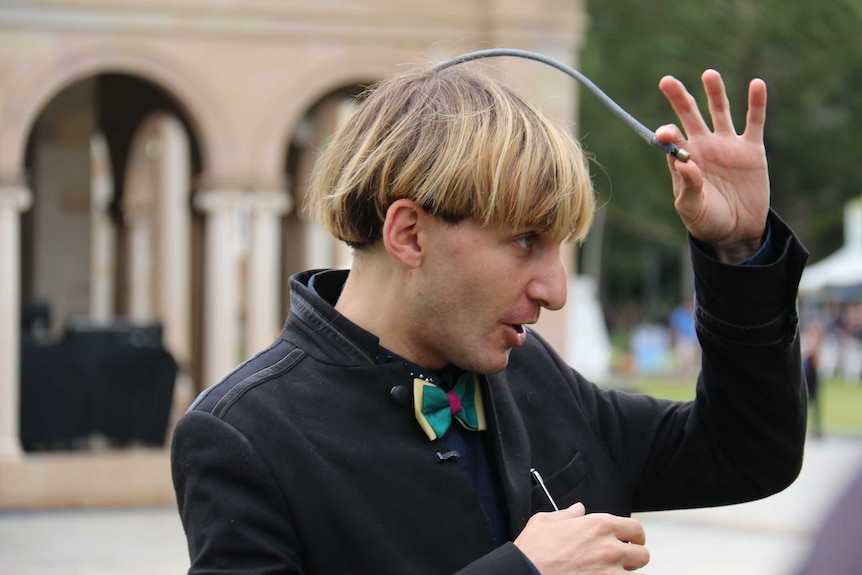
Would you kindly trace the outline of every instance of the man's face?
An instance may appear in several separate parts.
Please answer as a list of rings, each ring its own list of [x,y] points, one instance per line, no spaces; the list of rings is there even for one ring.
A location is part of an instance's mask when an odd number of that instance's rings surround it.
[[[480,373],[496,373],[506,367],[511,348],[522,345],[527,337],[524,325],[537,322],[542,307],[554,310],[562,307],[566,300],[567,279],[559,242],[546,232],[530,229],[480,227],[472,220],[466,219],[454,225],[430,217],[425,233],[422,264],[410,272],[412,284],[407,338],[420,364],[435,369],[449,363]]]

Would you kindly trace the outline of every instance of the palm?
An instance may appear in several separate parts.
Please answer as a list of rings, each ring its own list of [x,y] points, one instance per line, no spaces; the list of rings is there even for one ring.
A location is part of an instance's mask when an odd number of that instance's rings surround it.
[[[713,71],[706,71],[703,77],[714,128],[709,128],[698,110],[693,98],[677,80],[668,77],[663,79],[660,86],[679,117],[687,138],[674,126],[661,127],[657,133],[660,140],[676,143],[689,151],[693,157],[686,164],[670,157],[669,164],[673,180],[676,209],[692,236],[717,248],[759,240],[762,235],[769,206],[769,177],[763,141],[766,96],[764,83],[753,81],[749,93],[749,107],[746,129],[742,135],[737,135],[731,119],[723,84],[719,75]]]

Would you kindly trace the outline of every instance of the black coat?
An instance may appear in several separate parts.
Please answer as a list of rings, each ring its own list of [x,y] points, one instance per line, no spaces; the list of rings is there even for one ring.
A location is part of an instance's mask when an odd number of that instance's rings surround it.
[[[291,278],[291,312],[282,335],[268,348],[202,395],[177,425],[172,446],[173,473],[181,516],[188,537],[193,573],[385,574],[532,573],[528,563],[512,543],[497,548],[470,482],[457,465],[440,465],[434,453],[447,450],[443,439],[429,441],[415,421],[411,402],[392,390],[413,382],[401,363],[376,365],[377,339],[337,314],[327,301],[334,302],[341,285],[315,286],[321,297],[306,287],[310,272]],[[484,381],[490,441],[506,497],[511,534],[519,533],[533,513],[549,509],[546,497],[532,484],[529,469],[536,466],[561,509],[581,500],[589,511],[627,515],[636,511],[718,505],[760,498],[785,488],[801,469],[806,412],[795,312],[795,289],[807,255],[782,222],[771,218],[777,262],[769,266],[726,266],[693,249],[698,304],[695,317],[705,357],[694,403],[677,403],[596,387],[574,371],[534,332],[511,354],[508,368]]]

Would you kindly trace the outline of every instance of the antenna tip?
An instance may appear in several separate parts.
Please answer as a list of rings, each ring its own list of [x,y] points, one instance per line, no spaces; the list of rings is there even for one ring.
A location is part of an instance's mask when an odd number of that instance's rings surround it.
[[[677,159],[681,161],[686,162],[690,159],[691,155],[688,151],[682,148],[678,147],[670,153]]]

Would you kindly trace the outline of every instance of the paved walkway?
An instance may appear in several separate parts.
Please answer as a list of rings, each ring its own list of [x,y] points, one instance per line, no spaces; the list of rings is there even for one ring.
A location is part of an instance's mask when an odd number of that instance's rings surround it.
[[[862,438],[829,438],[809,441],[802,475],[789,489],[766,500],[724,508],[644,514],[638,517],[645,523],[652,560],[643,573],[655,575],[792,575],[792,569],[806,549],[810,537],[852,474],[862,463]],[[169,509],[46,511],[0,513],[0,573],[7,575],[180,575],[186,571],[188,563],[184,538],[176,511]]]
[[[659,575],[791,575],[808,549],[810,539],[854,475],[862,469],[862,438],[809,439],[802,471],[796,482],[784,491],[766,499],[744,504],[711,509],[701,509],[643,514],[638,517],[645,525],[651,560],[644,572]]]

